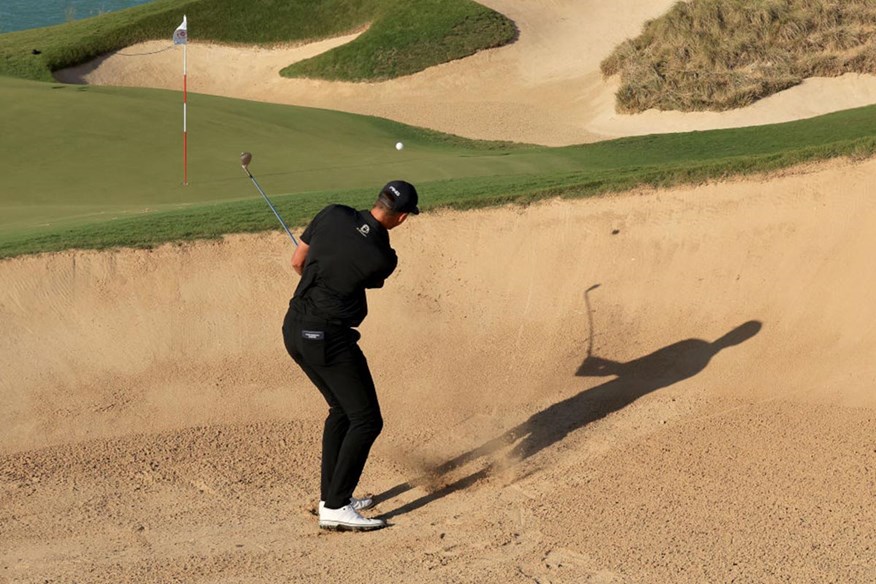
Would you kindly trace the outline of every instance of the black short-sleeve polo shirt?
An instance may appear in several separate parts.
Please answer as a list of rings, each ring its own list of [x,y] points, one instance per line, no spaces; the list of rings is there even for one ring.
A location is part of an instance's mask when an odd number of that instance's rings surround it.
[[[358,211],[345,205],[330,205],[317,214],[302,234],[301,239],[309,248],[301,279],[290,304],[295,312],[302,316],[334,322],[353,327],[358,326],[367,314],[366,288],[381,288],[386,278],[390,276],[397,266],[397,255],[390,245],[388,231],[366,210]]]

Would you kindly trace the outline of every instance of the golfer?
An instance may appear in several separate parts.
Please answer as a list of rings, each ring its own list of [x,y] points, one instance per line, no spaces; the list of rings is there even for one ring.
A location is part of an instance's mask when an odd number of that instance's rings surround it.
[[[293,268],[302,276],[290,304],[283,326],[284,343],[289,354],[323,395],[330,408],[323,432],[319,526],[328,529],[363,531],[386,527],[384,520],[364,518],[359,512],[371,506],[372,500],[353,497],[372,445],[381,431],[383,422],[373,380],[366,360],[357,343],[361,335],[356,330],[367,314],[366,288],[381,288],[397,266],[397,256],[390,244],[388,231],[402,224],[411,213],[419,214],[417,190],[405,181],[392,181],[382,189],[372,209],[359,211],[343,205],[330,205],[316,215],[300,237],[301,241],[292,258]]]

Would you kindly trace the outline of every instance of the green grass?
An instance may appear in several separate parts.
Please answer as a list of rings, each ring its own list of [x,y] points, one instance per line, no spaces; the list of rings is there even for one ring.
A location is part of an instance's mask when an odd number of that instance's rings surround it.
[[[513,23],[501,15],[473,2],[448,2],[444,0],[420,0],[416,2],[401,2],[383,7],[378,21],[355,41],[326,53],[292,65],[284,69],[281,74],[288,77],[308,77],[335,80],[369,81],[393,78],[414,73],[438,62],[447,62],[473,54],[479,50],[505,45],[516,38],[517,32]]]
[[[280,229],[277,222],[239,166],[239,151],[253,151],[252,171],[290,225],[302,226],[322,206],[331,201],[362,207],[369,205],[385,181],[402,177],[418,185],[424,210],[440,207],[472,208],[510,202],[525,203],[551,196],[580,197],[628,189],[641,185],[666,186],[776,169],[804,162],[840,156],[866,157],[876,152],[876,106],[786,124],[729,130],[648,136],[562,148],[471,141],[422,130],[381,119],[320,110],[247,102],[200,95],[190,95],[190,186],[182,186],[181,94],[169,91],[70,86],[0,78],[0,126],[5,130],[0,149],[5,171],[0,176],[0,257],[73,248],[142,247],[173,241],[218,237],[226,233]],[[393,147],[399,139],[407,145],[401,153]]]
[[[601,65],[606,76],[620,74],[622,84],[617,96],[617,109],[628,114],[652,109],[690,111],[736,109],[798,84],[809,77],[833,77],[848,73],[876,73],[876,2],[868,0],[693,0],[677,3],[667,14],[646,24],[641,35],[622,44]]]
[[[191,41],[212,41],[224,43],[270,45],[326,38],[369,26],[368,31],[357,40],[308,63],[303,70],[289,73],[349,80],[376,79],[408,74],[488,48],[511,42],[516,36],[516,27],[504,17],[470,0],[156,0],[141,6],[52,27],[0,34],[0,75],[51,82],[53,71],[83,63],[101,55],[147,40],[166,39],[170,45],[172,34],[185,13],[189,20],[189,33]]]

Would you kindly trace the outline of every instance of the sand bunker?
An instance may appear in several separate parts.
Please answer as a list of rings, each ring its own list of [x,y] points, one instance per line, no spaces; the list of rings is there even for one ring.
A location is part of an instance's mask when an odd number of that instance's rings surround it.
[[[158,248],[154,251],[72,252],[0,261],[0,573],[7,581],[418,582],[578,582],[871,581],[876,574],[874,480],[876,305],[868,299],[876,281],[872,252],[876,243],[876,206],[869,188],[876,162],[832,164],[760,180],[463,213],[444,212],[417,217],[392,234],[402,264],[385,289],[371,294],[371,315],[363,328],[363,347],[373,365],[387,423],[361,485],[382,498],[376,512],[389,516],[392,528],[362,536],[320,533],[312,512],[318,492],[318,445],[325,406],[283,351],[279,325],[294,284],[286,235],[277,233]]]
[[[783,122],[876,103],[876,76],[850,74],[836,79],[814,79],[743,109],[721,113],[689,113],[649,111],[638,115],[618,115],[614,110],[617,80],[603,80],[598,64],[623,40],[637,35],[646,21],[663,15],[676,0],[598,2],[575,0],[536,2],[529,0],[482,0],[484,4],[510,17],[521,29],[518,43],[426,70],[418,74],[383,83],[341,83],[280,78],[281,68],[354,39],[356,35],[281,50],[234,48],[193,42],[189,47],[189,91],[285,104],[303,105],[373,115],[472,138],[519,141],[555,146],[588,142],[623,136],[736,127]],[[181,49],[150,54],[168,47],[169,41],[143,43],[77,68],[57,72],[58,80],[81,83],[181,89]],[[196,24],[191,23],[192,38],[197,39]]]

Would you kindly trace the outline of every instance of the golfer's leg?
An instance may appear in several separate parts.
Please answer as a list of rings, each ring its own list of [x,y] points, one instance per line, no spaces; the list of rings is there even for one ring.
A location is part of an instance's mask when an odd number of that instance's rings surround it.
[[[361,476],[372,445],[382,430],[383,421],[372,377],[365,358],[358,346],[354,344],[343,361],[333,363],[331,368],[320,369],[320,373],[332,388],[332,392],[339,402],[349,421],[349,426],[340,448],[336,465],[326,497],[326,507],[334,509],[346,505],[352,496]]]
[[[321,375],[316,367],[312,366],[305,361],[296,341],[300,338],[300,327],[296,327],[294,323],[284,324],[284,341],[290,355],[321,393],[329,406],[329,412],[324,424],[322,446],[320,500],[325,501],[337,462],[340,449],[349,426],[349,421],[340,404],[333,394],[329,385]]]
[[[324,424],[323,432],[321,472],[320,499],[324,502],[329,495],[329,490],[338,461],[339,453],[350,426],[350,422],[341,405],[332,392],[329,386],[316,369],[303,362],[298,362],[301,368],[322,394],[329,406],[329,412]]]
[[[321,500],[325,501],[328,496],[343,442],[350,426],[349,420],[341,409],[333,406],[330,410],[324,425],[321,476]]]

